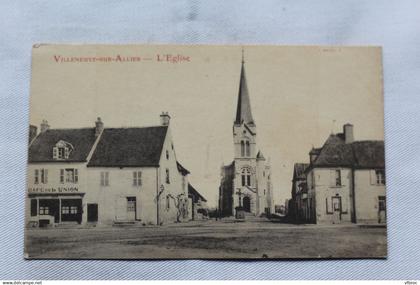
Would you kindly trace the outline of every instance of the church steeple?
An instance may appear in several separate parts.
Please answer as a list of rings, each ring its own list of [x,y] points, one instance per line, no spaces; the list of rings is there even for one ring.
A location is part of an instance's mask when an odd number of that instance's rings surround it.
[[[236,116],[235,123],[236,124],[241,124],[242,122],[249,125],[255,125],[254,120],[252,116],[250,101],[249,96],[246,79],[244,64],[244,51],[242,48],[242,62],[240,79],[238,99]]]

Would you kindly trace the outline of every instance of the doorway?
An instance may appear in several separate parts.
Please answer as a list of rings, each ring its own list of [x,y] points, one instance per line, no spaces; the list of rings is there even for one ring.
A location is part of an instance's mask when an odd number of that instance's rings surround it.
[[[243,207],[245,212],[250,212],[251,208],[250,210],[250,198],[247,196],[246,195],[243,199]]]
[[[98,220],[98,204],[87,204],[87,221],[90,222],[97,222]]]
[[[332,197],[333,216],[333,223],[336,224],[340,223],[341,221],[341,197]]]
[[[378,199],[378,222],[381,223],[386,223],[386,197],[384,196],[379,196]]]
[[[136,197],[127,197],[127,220],[130,221],[135,221],[136,219]]]

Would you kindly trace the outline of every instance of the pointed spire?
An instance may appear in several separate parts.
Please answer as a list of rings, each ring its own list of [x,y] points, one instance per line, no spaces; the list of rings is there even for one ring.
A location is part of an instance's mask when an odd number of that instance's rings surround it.
[[[262,152],[260,150],[257,154],[257,157],[256,158],[260,160],[265,160],[265,158]]]
[[[246,79],[244,64],[245,64],[244,59],[244,50],[242,47],[242,62],[240,79],[238,99],[236,116],[235,123],[236,124],[240,124],[243,122],[247,124],[254,125],[254,121],[252,115],[250,102]]]

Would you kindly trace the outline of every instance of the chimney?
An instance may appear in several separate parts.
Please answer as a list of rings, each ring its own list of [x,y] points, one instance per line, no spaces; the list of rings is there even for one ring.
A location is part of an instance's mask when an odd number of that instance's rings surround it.
[[[310,160],[311,165],[314,161],[315,161],[319,154],[319,150],[318,152],[315,148],[311,148],[313,149],[309,152]]]
[[[30,125],[29,128],[29,143],[31,143],[36,136],[37,134],[37,127],[33,125]]]
[[[50,127],[50,125],[49,125],[47,120],[42,120],[42,122],[40,126],[40,132],[43,133],[49,129]]]
[[[353,129],[353,125],[349,123],[348,123],[343,126],[343,131],[345,142],[346,143],[352,143],[354,140]]]
[[[100,117],[98,117],[96,122],[95,123],[95,137],[98,137],[102,132],[104,128],[104,126],[103,122],[102,122]]]
[[[161,121],[161,125],[166,126],[168,126],[170,122],[170,118],[171,118],[168,113],[169,112],[162,112],[160,116]]]

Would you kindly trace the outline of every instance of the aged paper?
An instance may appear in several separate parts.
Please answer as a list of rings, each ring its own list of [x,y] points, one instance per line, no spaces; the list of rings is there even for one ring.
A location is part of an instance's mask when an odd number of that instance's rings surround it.
[[[25,256],[29,258],[94,259],[135,259],[226,258],[230,259],[289,258],[383,258],[387,256],[383,96],[381,47],[257,46],[108,45],[56,45],[40,44],[33,47],[25,223]]]

